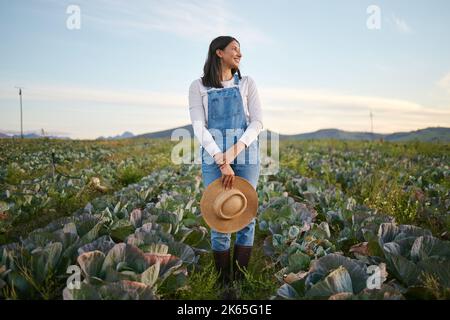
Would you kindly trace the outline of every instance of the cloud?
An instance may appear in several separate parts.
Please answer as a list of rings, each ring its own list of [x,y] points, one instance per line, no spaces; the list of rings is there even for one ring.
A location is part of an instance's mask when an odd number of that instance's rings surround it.
[[[436,113],[445,112],[439,109],[426,108],[418,103],[406,100],[365,95],[348,94],[336,91],[319,89],[281,88],[261,88],[259,90],[263,98],[269,103],[276,105],[281,103],[298,106],[315,104],[325,106],[342,109],[343,108],[356,111],[361,109],[362,107],[378,111],[393,112],[434,112]]]
[[[125,34],[138,31],[145,32],[154,30],[165,32],[196,41],[209,41],[216,36],[230,34],[249,43],[272,43],[271,39],[261,30],[250,24],[248,20],[239,16],[239,12],[232,8],[228,2],[219,0],[204,1],[200,0],[182,1],[162,1],[158,0],[140,1],[126,1],[104,0],[95,2],[89,1],[79,1],[82,19],[86,21],[86,24],[92,23],[109,31]]]
[[[24,97],[33,101],[81,102],[102,103],[107,104],[129,106],[147,106],[170,107],[180,107],[186,105],[186,99],[185,95],[172,92],[168,93],[146,91],[142,90],[117,90],[109,89],[78,87],[51,85],[31,85],[24,93]],[[0,91],[0,98],[7,99],[11,99],[16,98],[18,92],[11,90]]]
[[[443,89],[448,93],[450,93],[450,72],[449,72],[441,78],[437,83],[438,86]]]
[[[189,123],[187,93],[177,92],[153,92],[142,90],[119,90],[99,88],[55,86],[48,84],[38,86],[30,85],[24,94],[28,108],[35,106],[39,113],[27,118],[34,127],[43,127],[53,131],[70,131],[73,137],[94,138],[100,135],[112,135],[128,130],[141,133],[162,130],[184,125]],[[353,131],[370,131],[369,111],[373,111],[374,119],[374,131],[384,133],[413,130],[430,126],[450,126],[450,108],[439,108],[428,106],[412,101],[396,98],[346,93],[341,91],[316,88],[274,87],[258,87],[263,109],[264,128],[287,134],[309,132],[324,128],[336,128]],[[17,92],[13,89],[0,91],[0,105],[7,105],[6,101],[16,102]],[[12,128],[7,124],[15,119],[16,114],[9,112],[0,126]],[[450,77],[446,76],[440,82],[448,86]],[[39,105],[47,106],[43,112]],[[47,121],[49,125],[43,125]]]
[[[337,91],[318,89],[288,88],[261,88],[259,90],[263,107],[263,119],[266,128],[280,132],[289,134],[313,131],[324,128],[336,128],[353,131],[370,131],[369,113],[372,111],[374,118],[374,131],[385,133],[414,130],[430,126],[450,126],[450,108],[445,109],[427,106],[416,102],[402,99],[365,95],[349,94]]]
[[[392,14],[392,19],[394,23],[395,26],[399,32],[407,34],[412,32],[412,29],[407,23],[404,19],[398,17],[394,14]]]
[[[401,99],[364,95],[350,94],[337,91],[311,88],[311,89],[288,87],[262,87],[258,90],[266,105],[273,106],[276,110],[283,109],[287,110],[298,109],[313,105],[318,107],[341,111],[344,110],[357,112],[363,109],[381,112],[424,112],[436,114],[449,114],[450,111],[427,107],[415,102]],[[156,106],[178,108],[187,107],[187,95],[179,92],[155,92],[143,90],[123,90],[70,86],[48,85],[31,85],[23,94],[30,100],[39,101],[84,102],[97,103],[124,106]],[[16,99],[17,93],[15,89],[0,91],[0,98],[7,99]],[[440,85],[450,89],[450,74],[439,81]]]

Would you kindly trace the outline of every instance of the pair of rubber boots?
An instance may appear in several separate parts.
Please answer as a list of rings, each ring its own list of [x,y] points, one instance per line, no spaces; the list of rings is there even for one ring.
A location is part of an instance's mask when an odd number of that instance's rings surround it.
[[[252,249],[252,246],[247,246],[235,245],[233,253],[233,269],[231,273],[230,254],[230,249],[223,251],[213,251],[214,258],[215,264],[216,269],[219,274],[219,279],[220,283],[224,286],[228,286],[233,279],[239,281],[245,276],[241,270],[242,269],[247,269],[250,258]]]

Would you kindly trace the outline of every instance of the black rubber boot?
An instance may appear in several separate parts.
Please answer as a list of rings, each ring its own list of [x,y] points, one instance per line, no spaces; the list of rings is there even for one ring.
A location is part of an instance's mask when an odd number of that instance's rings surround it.
[[[219,280],[222,286],[227,286],[230,282],[230,274],[231,270],[230,261],[230,249],[223,251],[213,251],[214,258],[215,264],[216,269],[219,274]]]
[[[241,281],[244,276],[243,272],[238,268],[238,264],[241,269],[246,269],[248,266],[251,254],[252,248],[252,246],[247,246],[236,245],[234,246],[233,259],[233,274],[234,280]]]
[[[231,285],[231,270],[230,253],[230,249],[224,251],[213,251],[216,269],[219,274],[219,282],[223,290],[220,293],[221,298],[225,300],[237,300],[237,294]]]

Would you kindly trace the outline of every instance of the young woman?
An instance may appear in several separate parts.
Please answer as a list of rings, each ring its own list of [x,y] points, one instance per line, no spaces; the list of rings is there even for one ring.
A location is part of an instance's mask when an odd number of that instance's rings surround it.
[[[260,170],[259,145],[258,135],[263,128],[261,105],[255,83],[251,77],[247,76],[242,77],[239,68],[241,57],[240,44],[235,38],[228,36],[219,36],[211,42],[203,71],[203,77],[194,80],[190,86],[189,93],[189,107],[194,133],[201,145],[202,170],[202,178],[205,187],[218,178],[222,177],[223,188],[232,188],[235,175],[246,178],[256,190]],[[255,218],[247,226],[237,232],[233,255],[233,271],[234,277],[237,281],[243,277],[237,265],[244,269],[248,266],[254,239]],[[230,239],[231,235],[211,230],[211,242],[216,268],[219,273],[222,284],[228,284],[232,277],[230,262]]]

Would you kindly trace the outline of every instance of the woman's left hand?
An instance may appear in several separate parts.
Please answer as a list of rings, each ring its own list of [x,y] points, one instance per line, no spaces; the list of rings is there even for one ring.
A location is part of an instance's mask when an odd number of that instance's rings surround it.
[[[220,169],[222,174],[222,185],[224,189],[231,189],[233,186],[235,174],[234,171],[229,164],[225,164],[221,166],[220,165]]]
[[[224,154],[225,163],[231,164],[238,155],[246,146],[242,141],[238,141],[238,142],[228,149]]]

